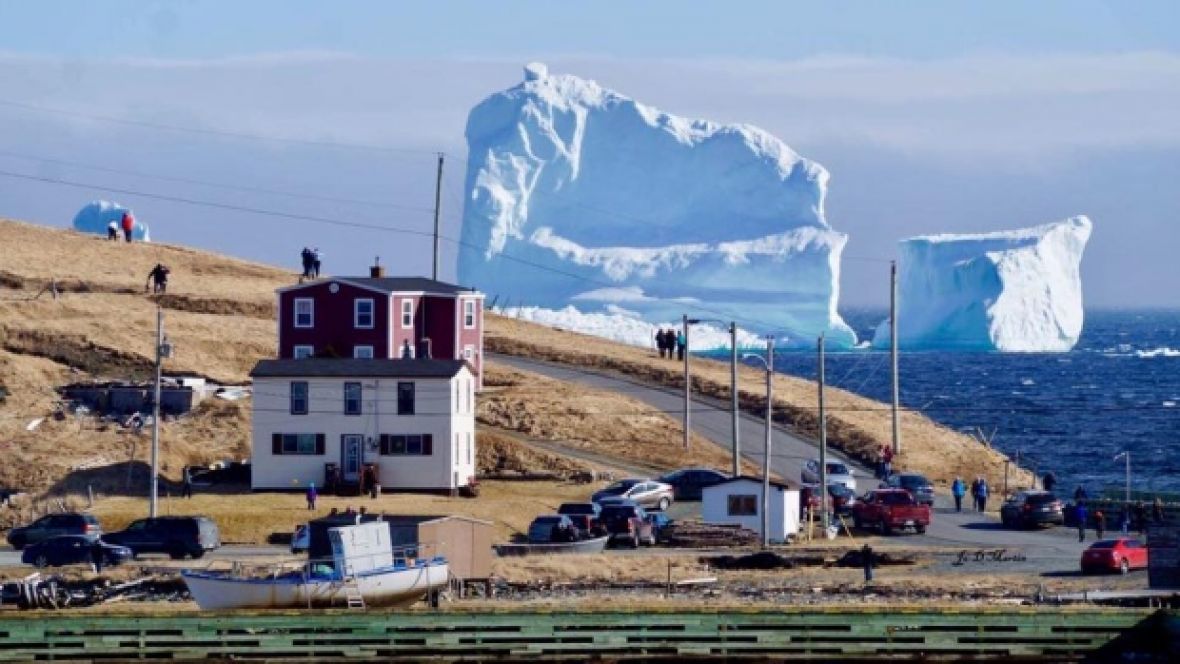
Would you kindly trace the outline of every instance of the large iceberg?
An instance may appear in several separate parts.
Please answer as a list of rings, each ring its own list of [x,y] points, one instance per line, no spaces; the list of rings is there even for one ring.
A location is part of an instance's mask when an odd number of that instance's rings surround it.
[[[942,235],[915,237],[900,242],[898,312],[899,348],[910,349],[982,350],[1034,352],[1068,351],[1075,345],[1082,331],[1083,315],[1080,262],[1093,225],[1086,216],[1076,216],[1063,221],[1020,230],[970,235]],[[878,327],[872,344],[877,347],[889,346],[890,332],[887,320]]]
[[[761,129],[746,125],[724,125],[672,116],[572,75],[551,75],[542,64],[528,65],[523,83],[489,97],[471,111],[466,128],[469,156],[458,272],[460,282],[479,287],[503,304],[523,304],[562,310],[571,304],[586,312],[620,305],[653,323],[691,317],[737,321],[744,329],[778,334],[807,345],[822,331],[834,346],[851,346],[856,337],[837,312],[840,259],[847,237],[831,228],[823,216],[828,172]]]
[[[123,214],[132,211],[117,203],[104,200],[97,200],[89,203],[80,209],[73,221],[73,228],[79,231],[107,236],[109,222],[121,223]],[[133,222],[132,236],[135,241],[150,242],[150,236],[148,227],[137,219]],[[120,239],[122,239],[122,231],[120,226]],[[134,220],[135,215],[131,213]]]

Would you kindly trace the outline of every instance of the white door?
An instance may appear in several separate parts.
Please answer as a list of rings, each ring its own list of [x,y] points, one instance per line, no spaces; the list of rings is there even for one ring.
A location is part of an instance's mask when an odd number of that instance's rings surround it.
[[[359,481],[362,459],[361,459],[363,439],[361,435],[346,434],[342,436],[342,455],[341,464],[343,480],[347,482],[355,482]]]

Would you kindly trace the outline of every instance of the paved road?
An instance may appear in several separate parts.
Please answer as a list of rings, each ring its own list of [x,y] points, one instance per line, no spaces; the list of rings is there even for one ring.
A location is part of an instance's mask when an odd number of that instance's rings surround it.
[[[289,550],[283,547],[271,546],[237,545],[227,545],[209,553],[198,561],[187,560],[183,562],[171,561],[167,556],[148,554],[141,556],[140,560],[144,562],[158,562],[163,565],[178,566],[203,566],[207,561],[223,559],[236,559],[261,556],[277,556],[290,555]],[[13,550],[10,546],[4,546],[0,551],[0,567],[20,566],[22,552]]]
[[[976,549],[1006,549],[1008,554],[1024,556],[1024,561],[964,563],[985,565],[998,564],[1006,571],[1044,571],[1076,569],[1084,545],[1077,542],[1076,531],[1061,528],[1039,531],[1017,531],[1001,528],[996,519],[970,512],[955,513],[948,496],[941,496],[933,521],[926,534],[905,536],[903,543],[966,550],[973,554]],[[683,391],[651,385],[630,377],[494,353],[489,359],[497,363],[588,387],[620,393],[644,402],[678,420],[683,415]],[[772,470],[792,482],[798,481],[803,462],[818,457],[817,443],[776,426],[772,441]],[[732,419],[727,405],[709,399],[693,397],[691,423],[694,431],[727,450],[732,450]],[[762,465],[764,456],[765,420],[743,413],[739,420],[739,433],[743,457]],[[829,457],[844,461],[854,468],[859,478],[858,494],[872,487],[877,483],[870,470],[837,452],[829,452]],[[678,448],[669,454],[680,453]]]

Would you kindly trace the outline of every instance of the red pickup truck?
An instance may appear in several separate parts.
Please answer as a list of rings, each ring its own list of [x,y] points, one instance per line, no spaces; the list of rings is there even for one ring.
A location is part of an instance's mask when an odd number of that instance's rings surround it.
[[[902,489],[882,489],[869,492],[853,506],[853,515],[854,523],[857,528],[874,527],[879,528],[883,534],[889,535],[894,529],[913,527],[917,533],[924,533],[931,520],[931,506],[917,503],[910,491]]]

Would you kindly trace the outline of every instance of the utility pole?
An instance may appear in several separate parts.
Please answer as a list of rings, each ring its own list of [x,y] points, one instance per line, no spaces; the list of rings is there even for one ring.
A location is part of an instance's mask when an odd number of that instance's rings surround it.
[[[683,361],[684,381],[684,405],[683,428],[683,447],[686,452],[690,447],[690,394],[691,386],[689,368],[689,335],[690,327],[688,314],[682,314],[682,326],[685,339],[685,345]]]
[[[819,469],[820,485],[818,489],[820,501],[821,520],[823,531],[825,535],[829,527],[829,516],[827,506],[827,496],[826,441],[825,383],[825,359],[824,336],[822,333],[818,340],[818,408],[819,430]]]
[[[899,417],[899,386],[898,363],[898,328],[897,305],[897,268],[896,261],[891,261],[891,276],[890,281],[891,285],[890,308],[890,345],[892,377],[892,445],[894,455],[899,454],[901,450],[901,435]]]
[[[739,403],[737,369],[738,358],[736,322],[730,322],[731,348],[731,395],[733,455],[733,462],[732,474],[735,478],[740,475]]]
[[[444,153],[439,152],[438,158],[434,214],[433,251],[433,260],[432,279],[438,281],[438,268],[440,259],[439,250],[440,226],[441,188],[444,162]]]
[[[153,418],[151,458],[150,497],[150,517],[154,518],[158,516],[158,491],[159,457],[160,406],[161,394],[161,365],[164,342],[162,309],[158,304],[157,309],[157,317],[154,396],[153,401]]]
[[[772,449],[773,403],[773,370],[774,336],[767,336],[766,379],[766,423],[764,449],[763,482],[762,501],[761,509],[762,521],[763,548],[768,548],[770,542],[769,525],[769,504]]]

